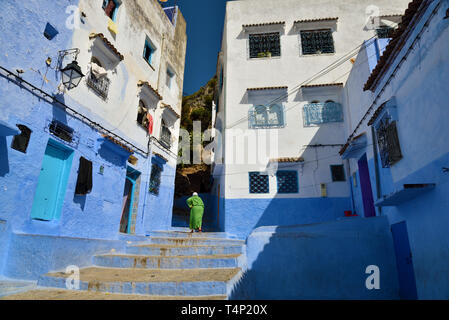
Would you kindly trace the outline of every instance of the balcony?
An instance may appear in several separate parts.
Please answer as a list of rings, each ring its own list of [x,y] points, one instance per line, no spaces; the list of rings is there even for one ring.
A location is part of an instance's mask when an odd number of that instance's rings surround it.
[[[87,84],[91,89],[103,99],[106,100],[107,98],[110,85],[110,80],[105,76],[99,78],[95,77],[93,73],[91,72],[89,76],[87,78]]]
[[[333,102],[328,102],[324,103],[313,103],[305,105],[303,110],[304,114],[304,127],[310,127],[315,125],[319,125],[327,123],[342,122],[344,121],[343,113],[343,109],[341,104]]]

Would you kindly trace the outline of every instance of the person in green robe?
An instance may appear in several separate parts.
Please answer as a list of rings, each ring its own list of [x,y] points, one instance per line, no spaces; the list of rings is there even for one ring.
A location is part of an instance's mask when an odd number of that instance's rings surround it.
[[[187,204],[191,210],[190,213],[190,224],[189,226],[192,234],[195,230],[202,232],[202,221],[204,210],[204,204],[202,200],[198,195],[199,194],[195,192],[192,197],[188,198],[187,200]]]

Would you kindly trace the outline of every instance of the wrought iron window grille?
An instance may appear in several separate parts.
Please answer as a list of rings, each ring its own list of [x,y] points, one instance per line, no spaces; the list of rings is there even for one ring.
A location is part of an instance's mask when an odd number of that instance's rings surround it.
[[[97,94],[103,99],[105,100],[107,99],[110,85],[110,80],[105,76],[98,78],[94,76],[92,70],[87,78],[87,85]]]
[[[378,146],[383,169],[384,168],[389,168],[393,165],[398,162],[403,158],[402,154],[397,130],[396,121],[391,121],[391,118],[389,116],[385,116],[380,122],[376,130]]]
[[[299,192],[298,181],[298,176],[297,171],[278,171],[276,174],[277,179],[277,183],[278,193],[281,194],[288,194],[297,193]]]
[[[253,34],[249,35],[249,55],[251,59],[258,58],[277,57],[281,55],[280,36],[281,35],[277,32],[273,33]]]
[[[149,192],[155,195],[159,195],[159,191],[161,182],[161,177],[162,169],[159,165],[155,164],[153,164],[152,167],[150,179],[149,188]]]
[[[326,29],[324,30],[302,31],[300,32],[302,51],[302,55],[324,54],[328,54],[335,53],[335,49],[333,37],[331,29]]]
[[[394,28],[387,26],[380,26],[380,27],[376,29],[376,34],[379,39],[387,39],[392,37],[392,34],[394,30]]]
[[[284,107],[278,104],[274,104],[269,106],[260,105],[252,107],[249,112],[249,129],[268,129],[281,128],[285,127],[285,122]]]
[[[53,120],[52,122],[48,121],[46,128],[51,135],[57,138],[67,144],[71,146],[76,148],[78,146],[79,142],[79,134],[77,133],[71,128],[61,122],[57,120]]]
[[[253,194],[265,194],[269,193],[269,176],[267,175],[262,174],[258,172],[250,172],[249,175],[250,193]]]
[[[304,122],[304,126],[307,127],[328,123],[337,122],[344,122],[343,110],[342,105],[338,103],[332,102],[328,102],[326,103],[316,103],[306,104],[303,109]]]
[[[168,149],[172,148],[171,147],[171,137],[172,135],[170,130],[164,125],[163,125],[161,129],[161,134],[160,141],[163,146]]]

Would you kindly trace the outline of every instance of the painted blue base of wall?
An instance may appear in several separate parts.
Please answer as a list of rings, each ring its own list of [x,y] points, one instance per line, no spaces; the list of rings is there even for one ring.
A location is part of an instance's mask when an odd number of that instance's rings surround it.
[[[248,268],[239,283],[235,287],[229,299],[252,299],[257,300],[274,299],[330,299],[334,300],[357,299],[398,299],[398,286],[392,239],[387,219],[383,217],[370,219],[356,218],[344,218],[340,221],[318,224],[300,226],[280,227],[260,227],[252,232],[247,241],[247,260]],[[365,283],[368,276],[365,272],[369,265],[377,265],[380,269],[380,290],[367,290]]]
[[[344,216],[344,211],[351,210],[351,202],[350,198],[297,198],[285,199],[281,198],[267,199],[226,199],[220,198],[220,230],[237,236],[239,238],[244,239],[256,228],[262,226],[282,226],[308,224],[329,221],[333,221]]]
[[[42,275],[51,271],[64,271],[68,266],[75,265],[81,268],[91,266],[93,262],[93,254],[107,253],[114,249],[118,252],[124,252],[127,242],[118,240],[90,239],[59,237],[24,234],[12,234],[9,247],[9,252],[5,261],[4,276],[9,278],[25,280],[36,280]]]

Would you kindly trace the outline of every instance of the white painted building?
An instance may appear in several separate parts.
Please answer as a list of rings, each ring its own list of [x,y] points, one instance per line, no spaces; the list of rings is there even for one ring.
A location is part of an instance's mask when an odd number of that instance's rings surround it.
[[[153,128],[151,136],[164,143],[155,143],[153,151],[163,155],[171,166],[176,166],[178,142],[187,39],[185,21],[177,8],[171,8],[164,10],[156,0],[146,1],[103,1],[93,1],[81,0],[79,4],[81,27],[75,28],[72,43],[72,48],[79,48],[78,63],[86,76],[78,87],[68,92],[70,97],[85,107],[113,132],[121,132],[129,139],[135,142],[137,146],[147,151],[149,134],[146,112],[153,117]],[[106,11],[110,2],[114,2],[110,13]]]
[[[338,1],[285,0],[279,1],[255,0],[228,1],[218,68],[218,90],[219,94],[215,127],[221,134],[221,141],[218,136],[213,166],[214,184],[212,192],[216,202],[215,208],[220,229],[240,237],[246,237],[253,228],[262,225],[285,225],[311,223],[336,219],[344,216],[344,212],[352,210],[350,186],[348,182],[347,166],[338,153],[345,141],[345,123],[348,119],[343,109],[342,89],[353,66],[353,59],[365,40],[382,34],[386,27],[395,27],[409,1],[368,1],[350,0],[343,3]],[[259,148],[263,144],[269,144],[266,153]]]

